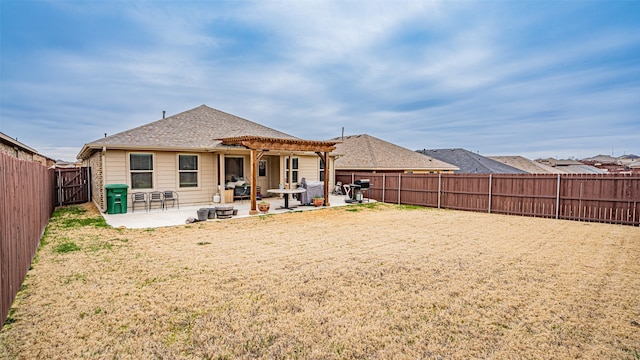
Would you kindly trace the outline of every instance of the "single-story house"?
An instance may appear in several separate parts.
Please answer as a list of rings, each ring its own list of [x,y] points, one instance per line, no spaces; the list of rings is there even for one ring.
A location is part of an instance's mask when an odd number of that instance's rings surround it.
[[[523,174],[527,172],[519,169],[467,150],[459,148],[451,149],[428,149],[418,150],[419,153],[441,160],[459,167],[456,173],[471,174]]]
[[[416,152],[366,134],[362,134],[335,138],[331,141],[337,141],[335,153],[336,154],[335,167],[336,171],[343,172],[402,173],[453,173],[458,167],[431,157],[422,155]]]
[[[334,173],[333,168],[334,158],[331,154],[336,142],[304,140],[242,118],[203,105],[196,108],[84,144],[77,157],[84,165],[91,168],[92,185],[91,189],[92,199],[103,212],[107,209],[105,186],[109,184],[127,184],[129,192],[174,191],[178,194],[180,205],[198,205],[211,203],[217,193],[222,203],[232,202],[237,186],[250,183],[251,197],[251,212],[257,213],[255,204],[257,192],[267,195],[267,190],[282,187],[296,187],[302,178],[313,181],[325,181],[326,195],[333,186]],[[131,200],[127,205],[131,209]]]

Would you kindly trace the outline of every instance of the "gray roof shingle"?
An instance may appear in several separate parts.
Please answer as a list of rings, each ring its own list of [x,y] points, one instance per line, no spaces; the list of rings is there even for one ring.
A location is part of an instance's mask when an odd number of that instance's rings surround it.
[[[454,149],[444,149],[418,150],[419,153],[441,160],[454,165],[461,169],[455,173],[485,174],[524,174],[526,172],[516,168],[477,154],[460,148]]]
[[[531,174],[559,174],[564,173],[561,171],[553,167],[531,160],[525,158],[521,156],[491,156],[488,158],[498,161],[502,163],[519,169]]]

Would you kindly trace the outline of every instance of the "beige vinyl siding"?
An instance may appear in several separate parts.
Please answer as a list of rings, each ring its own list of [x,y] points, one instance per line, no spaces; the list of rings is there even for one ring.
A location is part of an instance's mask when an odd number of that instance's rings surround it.
[[[208,204],[212,202],[213,196],[216,192],[215,185],[216,173],[215,160],[213,154],[209,153],[167,152],[154,152],[155,160],[154,177],[155,181],[154,186],[154,190],[161,191],[169,190],[176,191],[179,197],[180,203],[186,205],[193,205]],[[193,188],[179,188],[178,154],[183,154],[198,155],[198,186]]]
[[[128,152],[121,150],[107,150],[105,153],[105,164],[104,185],[111,184],[126,184],[131,186],[130,180],[128,174],[128,159],[127,161]]]
[[[298,179],[300,182],[303,177],[308,181],[319,181],[319,157],[314,155],[315,156],[299,156],[299,169]]]
[[[188,153],[141,151],[129,152],[131,151],[109,150],[105,152],[106,164],[105,184],[127,184],[129,188],[128,192],[140,191],[144,192],[172,190],[178,193],[180,205],[193,205],[210,204],[216,191],[217,164],[212,153]],[[128,157],[130,153],[136,153],[153,154],[153,189],[132,190]],[[178,154],[189,154],[198,155],[198,187],[192,188],[179,188],[178,159]],[[132,201],[127,201],[130,209]]]

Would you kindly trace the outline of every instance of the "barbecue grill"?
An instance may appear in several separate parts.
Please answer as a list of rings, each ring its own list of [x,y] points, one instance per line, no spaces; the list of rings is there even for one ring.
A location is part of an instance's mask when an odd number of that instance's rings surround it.
[[[363,196],[363,192],[366,191],[367,195],[367,202],[369,202],[369,195],[368,191],[370,187],[370,179],[359,179],[354,182],[354,184],[350,184],[351,190],[351,200],[354,202],[362,202]]]

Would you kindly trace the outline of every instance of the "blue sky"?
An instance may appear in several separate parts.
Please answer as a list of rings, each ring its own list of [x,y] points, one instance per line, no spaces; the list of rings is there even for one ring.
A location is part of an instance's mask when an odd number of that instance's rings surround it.
[[[582,158],[600,154],[640,154],[640,1],[172,1],[0,1],[0,131],[55,159],[73,160],[84,143],[162,118],[163,109],[170,115],[204,104],[305,139],[321,140],[340,136],[343,126],[347,135],[365,133],[410,149],[461,147],[485,155],[520,155],[533,159],[541,157]]]

